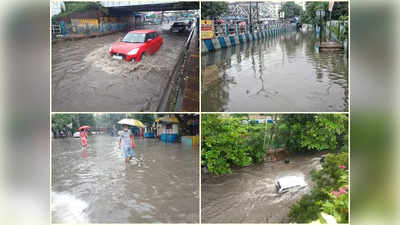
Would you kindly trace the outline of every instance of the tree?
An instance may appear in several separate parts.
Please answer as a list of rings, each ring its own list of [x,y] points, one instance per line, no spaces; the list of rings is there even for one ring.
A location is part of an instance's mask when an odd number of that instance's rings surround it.
[[[75,118],[75,114],[53,114],[52,117],[52,121],[51,121],[53,130],[54,129],[61,130],[68,126],[69,124],[73,123],[73,121]]]
[[[201,18],[204,19],[210,18],[211,19],[215,19],[222,16],[227,13],[228,9],[228,3],[226,2],[202,2],[201,5]]]
[[[84,11],[90,9],[97,9],[102,7],[102,5],[98,2],[80,2],[70,1],[66,1],[65,3],[64,1],[65,8],[65,12],[73,12]]]
[[[279,12],[283,12],[282,11],[285,13],[285,17],[287,18],[291,18],[295,16],[300,16],[302,12],[302,7],[293,2],[285,2],[282,6],[282,7]]]
[[[55,20],[62,18],[62,17],[70,15],[71,13],[78,12],[83,12],[89,10],[101,10],[106,16],[108,13],[108,9],[102,6],[103,5],[99,2],[92,2],[94,1],[88,2],[69,1],[65,1],[62,7],[61,8],[61,12],[58,14],[53,16],[52,19]]]
[[[307,2],[306,5],[306,9],[302,14],[302,23],[309,24],[319,24],[320,22],[319,17],[316,16],[316,12],[318,9],[322,9],[326,12],[324,17],[321,18],[325,21],[329,20],[328,2]],[[335,2],[333,7],[331,20],[339,20],[340,16],[348,16],[348,3],[346,2]]]
[[[340,17],[345,16],[347,17],[348,15],[348,2],[335,2],[333,7],[331,20],[340,20]]]
[[[279,132],[279,136],[284,138],[285,145],[288,150],[296,151],[317,150],[317,151],[324,150],[336,150],[342,147],[344,139],[348,133],[347,129],[348,119],[347,115],[339,114],[286,114],[281,116],[279,121],[280,127]]]
[[[85,125],[93,127],[95,127],[96,124],[95,121],[93,114],[78,114],[79,124],[81,126],[85,126]]]

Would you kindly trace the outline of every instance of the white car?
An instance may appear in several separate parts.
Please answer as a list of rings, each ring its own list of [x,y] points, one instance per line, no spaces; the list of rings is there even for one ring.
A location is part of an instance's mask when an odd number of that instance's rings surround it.
[[[80,138],[80,132],[75,132],[74,134],[73,132],[73,137],[76,138]]]
[[[307,186],[307,184],[304,180],[304,177],[298,176],[284,176],[286,177],[279,178],[276,183],[275,185],[278,193],[284,193],[290,191],[296,191]]]

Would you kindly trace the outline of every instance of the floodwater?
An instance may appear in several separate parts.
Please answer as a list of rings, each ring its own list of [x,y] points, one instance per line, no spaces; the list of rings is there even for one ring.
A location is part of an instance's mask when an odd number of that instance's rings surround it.
[[[290,206],[301,198],[301,196],[311,191],[312,185],[310,173],[312,169],[321,169],[319,154],[314,154],[289,157],[290,163],[286,164],[282,161],[268,162],[261,164],[239,169],[234,169],[230,175],[216,176],[202,173],[202,223],[288,223],[289,221],[287,216]],[[275,186],[276,179],[286,176],[294,176],[305,179],[307,186],[297,191],[288,192],[281,194],[277,193]]]
[[[169,73],[173,68],[180,52],[183,48],[187,35],[173,34],[165,30],[169,28],[168,24],[165,24],[161,27],[153,27],[161,32],[164,42],[160,49],[153,55],[147,56],[139,62],[127,62],[122,60],[112,59],[108,53],[109,47],[125,34],[119,33],[101,37],[72,41],[61,42],[52,45],[52,107],[53,111],[75,112],[112,111],[155,111],[159,103],[164,90],[167,84]]]
[[[125,164],[122,151],[118,149],[118,137],[102,136],[89,136],[87,150],[82,152],[79,138],[52,139],[52,223],[199,223],[199,193],[198,152],[197,148],[187,147],[180,144],[166,144],[154,139],[136,139],[135,155],[136,159]]]
[[[279,112],[309,112],[348,111],[348,62],[344,52],[317,52],[315,46],[318,42],[312,32],[291,32],[279,36],[209,53],[202,55],[202,111],[262,112],[270,111]]]

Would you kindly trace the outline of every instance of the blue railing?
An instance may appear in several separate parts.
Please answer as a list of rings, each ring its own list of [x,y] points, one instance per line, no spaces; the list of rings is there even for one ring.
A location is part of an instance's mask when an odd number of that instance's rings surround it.
[[[244,25],[236,24],[216,24],[214,25],[215,35],[216,37],[221,36],[226,36],[250,33],[250,25],[248,24]],[[276,23],[272,24],[257,24],[253,25],[252,30],[256,32],[267,30],[272,30],[270,31],[278,30],[287,29],[291,27],[292,26],[291,24],[283,23]]]

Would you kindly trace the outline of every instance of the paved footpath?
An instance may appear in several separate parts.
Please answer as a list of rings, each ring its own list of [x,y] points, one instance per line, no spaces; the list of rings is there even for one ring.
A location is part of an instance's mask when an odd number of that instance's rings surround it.
[[[185,62],[183,70],[183,73],[185,77],[185,82],[184,95],[182,105],[182,111],[187,112],[199,112],[199,48],[198,35],[196,31],[191,42],[189,47],[188,54],[189,58]]]

